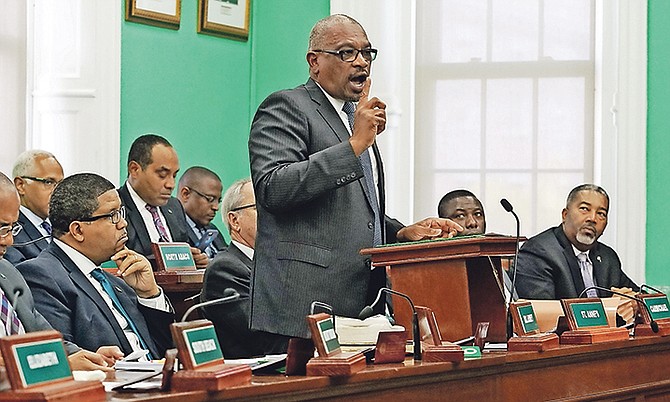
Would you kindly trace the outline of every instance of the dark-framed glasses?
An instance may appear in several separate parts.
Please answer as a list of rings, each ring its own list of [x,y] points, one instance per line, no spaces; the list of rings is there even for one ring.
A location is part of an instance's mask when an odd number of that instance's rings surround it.
[[[22,226],[17,222],[16,222],[12,224],[4,225],[0,226],[0,238],[4,238],[8,236],[11,232],[12,236],[16,236],[21,232],[22,228]]]
[[[360,52],[364,60],[370,62],[376,59],[378,51],[377,49],[368,48],[360,49],[345,48],[337,51],[333,50],[316,49],[311,51],[325,53],[339,56],[340,59],[345,62],[353,62],[358,56]]]
[[[199,191],[189,187],[185,187],[191,191],[192,191],[204,199],[209,203],[212,204],[217,203],[215,204],[219,204],[223,201],[222,200],[220,196],[218,197],[210,195],[205,194]]]
[[[20,176],[21,178],[30,180],[42,183],[44,185],[49,188],[53,188],[61,181],[57,181],[53,179],[47,178],[42,178],[30,176]]]
[[[85,222],[92,222],[101,219],[108,218],[112,224],[116,225],[120,222],[121,218],[125,219],[126,215],[126,209],[122,205],[120,209],[114,210],[106,214],[98,215],[85,218],[78,219],[78,221]]]
[[[256,206],[256,204],[254,203],[252,204],[248,204],[241,206],[233,208],[229,211],[233,212],[242,210],[250,208],[255,208]]]

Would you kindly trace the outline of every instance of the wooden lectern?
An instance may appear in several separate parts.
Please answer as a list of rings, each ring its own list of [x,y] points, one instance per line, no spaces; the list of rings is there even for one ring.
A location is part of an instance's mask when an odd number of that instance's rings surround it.
[[[478,322],[490,322],[488,341],[494,342],[506,342],[507,338],[502,259],[514,256],[516,245],[516,236],[480,236],[433,240],[383,246],[361,250],[362,255],[371,255],[372,265],[378,269],[385,269],[393,289],[407,295],[418,305],[431,306],[435,314],[437,321],[441,323],[440,330],[443,340],[455,341],[472,336]],[[410,307],[403,303],[394,303],[395,316],[397,323],[408,328],[412,328],[412,313]]]

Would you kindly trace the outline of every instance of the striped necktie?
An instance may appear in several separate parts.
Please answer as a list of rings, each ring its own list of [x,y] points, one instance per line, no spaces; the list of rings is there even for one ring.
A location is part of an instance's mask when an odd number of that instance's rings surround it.
[[[379,205],[377,198],[370,155],[370,147],[359,156],[359,157],[364,175],[365,181],[374,214],[374,223],[373,246],[382,245],[381,221]],[[346,113],[351,131],[353,134],[354,124],[354,116],[355,108],[352,102],[348,101],[344,103],[342,110]]]
[[[588,257],[586,253],[581,253],[576,256],[578,257],[581,274],[585,285],[585,289],[591,287],[595,285],[593,278],[592,272],[592,268],[590,262],[588,261]],[[593,289],[589,289],[586,293],[589,298],[598,298],[597,290]]]
[[[167,231],[160,218],[157,207],[147,204],[145,207],[151,214],[154,224],[159,234],[159,242],[169,242],[170,237],[168,236]]]
[[[24,334],[25,330],[15,310],[11,304],[4,291],[0,287],[0,319],[5,329],[5,334],[11,335]]]

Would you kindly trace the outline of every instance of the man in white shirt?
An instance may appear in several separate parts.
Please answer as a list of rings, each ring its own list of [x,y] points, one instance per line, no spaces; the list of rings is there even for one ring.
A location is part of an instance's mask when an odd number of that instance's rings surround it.
[[[54,240],[40,256],[17,266],[33,292],[37,309],[66,339],[88,349],[94,350],[101,345],[117,345],[125,354],[146,349],[146,358],[161,358],[172,343],[169,326],[174,320],[174,313],[164,293],[156,284],[149,261],[142,255],[125,247],[127,239],[125,212],[117,192],[112,183],[97,174],[85,173],[68,177],[55,189],[50,202],[50,212]],[[100,270],[100,265],[110,259],[119,267],[113,274]]]
[[[51,194],[56,185],[62,180],[64,176],[62,167],[54,155],[46,151],[38,150],[29,150],[22,153],[15,162],[12,173],[14,178],[14,184],[19,194],[21,202],[19,221],[23,229],[14,240],[14,246],[8,249],[5,258],[15,265],[27,259],[35,258],[42,250],[46,248],[51,240],[51,227],[48,217],[48,206]]]

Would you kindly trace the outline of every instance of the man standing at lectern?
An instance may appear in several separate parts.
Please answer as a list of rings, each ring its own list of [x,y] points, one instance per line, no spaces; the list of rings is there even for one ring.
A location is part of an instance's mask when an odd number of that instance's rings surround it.
[[[518,258],[516,288],[520,297],[530,299],[553,299],[576,298],[587,288],[594,285],[606,288],[628,288],[638,291],[638,286],[621,270],[621,263],[617,254],[613,249],[598,241],[607,226],[609,206],[609,196],[602,187],[591,184],[583,184],[574,188],[568,195],[566,205],[562,212],[562,224],[546,230],[528,240],[520,250]],[[589,297],[610,297],[609,293],[592,289],[585,294]]]
[[[310,337],[305,318],[313,301],[331,304],[335,314],[355,317],[386,283],[384,269],[371,270],[369,258],[359,254],[360,249],[393,242],[454,235],[462,228],[448,219],[429,218],[407,227],[385,216],[383,167],[375,139],[386,127],[386,104],[376,97],[369,98],[371,62],[378,56],[361,25],[347,15],[332,15],[317,22],[311,32],[306,57],[311,78],[304,85],[272,94],[260,105],[252,124],[249,142],[251,169],[258,210],[258,230],[252,277],[251,328],[273,334],[279,338]]]

